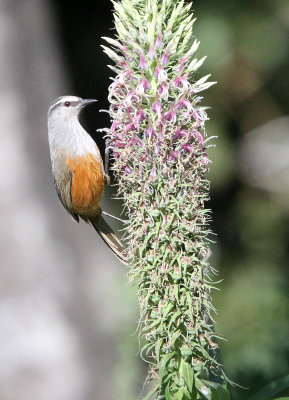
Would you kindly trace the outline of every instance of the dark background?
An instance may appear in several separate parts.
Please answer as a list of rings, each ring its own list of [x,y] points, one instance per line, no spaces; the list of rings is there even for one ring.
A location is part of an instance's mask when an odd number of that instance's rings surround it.
[[[21,259],[5,265],[13,276],[13,287],[26,287],[20,300],[12,289],[3,293],[3,302],[18,299],[13,310],[0,320],[3,325],[10,326],[5,318],[18,320],[22,310],[16,307],[39,288],[39,280],[43,285],[39,310],[29,306],[25,321],[35,314],[37,333],[39,318],[44,315],[50,337],[45,341],[41,335],[31,334],[31,340],[19,346],[19,341],[26,328],[24,321],[16,335],[13,323],[1,343],[10,338],[11,346],[20,352],[1,351],[10,366],[9,374],[0,371],[3,399],[19,399],[15,387],[22,387],[22,399],[39,399],[93,399],[102,398],[135,399],[140,391],[146,371],[137,354],[137,338],[133,333],[136,327],[137,308],[134,290],[126,285],[126,270],[117,265],[87,226],[73,224],[57,202],[51,182],[46,138],[45,113],[54,98],[66,94],[99,99],[97,106],[88,108],[83,115],[83,123],[103,149],[101,134],[95,130],[109,125],[108,114],[98,113],[97,109],[108,109],[107,96],[110,72],[106,65],[110,62],[101,49],[101,36],[113,36],[112,7],[109,1],[55,1],[47,2],[29,0],[31,13],[25,11],[23,2],[15,1],[5,8],[16,26],[18,37],[28,35],[27,43],[14,50],[24,71],[11,87],[19,89],[25,121],[39,114],[38,139],[29,127],[23,152],[23,165],[29,165],[34,197],[42,203],[43,215],[48,215],[50,234],[43,240],[45,251],[34,259]],[[209,152],[212,160],[210,175],[212,183],[210,207],[213,211],[213,231],[218,234],[211,261],[220,271],[220,291],[213,293],[217,310],[216,329],[228,340],[221,342],[221,355],[227,375],[234,381],[250,389],[233,388],[234,400],[243,400],[270,381],[288,374],[289,329],[288,312],[289,151],[288,80],[289,60],[289,3],[281,0],[220,1],[196,0],[194,6],[196,18],[195,35],[201,41],[199,56],[208,55],[200,74],[211,73],[218,84],[205,93],[203,104],[210,106],[207,129],[208,135],[217,135],[216,147]],[[117,203],[106,201],[104,208],[119,213]],[[57,283],[46,283],[52,263]],[[41,356],[33,363],[29,357],[24,358],[25,350],[30,354],[38,351]],[[36,86],[39,57],[43,57],[43,71]],[[31,264],[35,265],[32,288],[27,282]],[[34,241],[37,231],[32,230],[30,256],[38,246]],[[30,42],[38,43],[37,34],[44,54],[34,51]],[[49,352],[59,354],[58,348],[63,352],[61,363],[56,355],[50,363]],[[47,318],[53,302],[57,321]],[[29,224],[35,223],[35,207],[31,207]],[[17,250],[24,239],[11,236]],[[25,263],[28,270],[19,276],[17,268]],[[48,284],[50,288],[44,308],[42,302]],[[65,334],[50,327],[65,326]],[[38,271],[45,256],[47,267]],[[29,91],[23,90],[23,79],[28,83]],[[5,274],[4,287],[12,285]],[[6,245],[6,259],[12,259]],[[11,232],[11,223],[7,223],[7,231]],[[23,227],[23,235],[28,237],[27,230]],[[16,191],[15,204],[20,197]],[[73,389],[71,393],[66,389],[70,385]],[[38,8],[39,14],[32,14]],[[17,369],[17,363],[24,366]]]

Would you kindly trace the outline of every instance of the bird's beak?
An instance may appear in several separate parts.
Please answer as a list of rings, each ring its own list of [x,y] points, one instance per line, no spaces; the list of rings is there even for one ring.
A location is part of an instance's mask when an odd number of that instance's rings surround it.
[[[81,108],[86,106],[87,105],[91,103],[97,102],[97,100],[95,99],[84,99],[81,103],[81,105],[80,103]]]

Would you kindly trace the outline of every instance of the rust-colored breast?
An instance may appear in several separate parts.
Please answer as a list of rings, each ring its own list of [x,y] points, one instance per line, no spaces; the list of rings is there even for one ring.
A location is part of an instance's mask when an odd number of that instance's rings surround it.
[[[74,158],[71,157],[67,159],[67,163],[72,173],[71,187],[70,191],[71,197],[71,207],[73,212],[85,218],[96,215],[99,211],[101,198],[103,193],[104,185],[104,177],[102,164],[102,160],[99,160],[90,153],[85,156],[78,156]]]

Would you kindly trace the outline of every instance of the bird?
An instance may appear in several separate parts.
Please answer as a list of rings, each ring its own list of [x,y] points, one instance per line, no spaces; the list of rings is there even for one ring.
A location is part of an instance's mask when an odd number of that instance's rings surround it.
[[[66,96],[58,97],[51,105],[48,111],[48,138],[53,178],[57,194],[62,204],[75,221],[79,222],[80,218],[93,226],[100,236],[122,263],[126,264],[125,250],[124,246],[113,230],[103,218],[103,214],[110,215],[101,211],[101,202],[105,185],[109,184],[108,163],[106,159],[105,163],[107,171],[105,170],[99,149],[95,142],[82,126],[79,121],[79,116],[82,109],[86,106],[97,101],[96,99],[83,99],[78,96]]]

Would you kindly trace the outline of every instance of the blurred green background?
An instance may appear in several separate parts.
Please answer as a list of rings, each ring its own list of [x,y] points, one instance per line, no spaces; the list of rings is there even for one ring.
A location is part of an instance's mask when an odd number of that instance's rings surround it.
[[[97,129],[110,125],[107,113],[98,113],[97,109],[108,109],[109,61],[100,48],[102,36],[113,36],[112,5],[109,0],[25,0],[4,1],[0,2],[0,73],[1,77],[0,108],[1,131],[0,186],[2,285],[0,296],[0,400],[84,400],[103,399],[134,400],[139,397],[146,374],[146,367],[139,357],[136,331],[138,312],[135,290],[127,284],[125,268],[121,268],[89,227],[73,223],[58,202],[51,178],[47,140],[46,113],[51,102],[58,96],[69,94],[99,99],[97,107],[91,107],[83,112],[83,123],[103,150],[103,141]],[[289,297],[288,293],[289,217],[289,0],[195,0],[194,7],[196,18],[195,35],[201,42],[198,56],[209,56],[199,74],[212,74],[212,80],[219,82],[205,93],[203,104],[210,107],[207,135],[217,135],[216,146],[210,150],[211,207],[213,211],[213,231],[217,234],[210,263],[219,270],[220,290],[212,294],[217,311],[215,329],[227,339],[221,342],[221,357],[228,378],[249,389],[232,388],[232,400],[245,400],[267,383],[289,373]],[[114,189],[106,194],[105,210],[117,213],[121,210],[117,201],[109,201]],[[289,396],[288,390],[280,394]]]
[[[207,129],[208,135],[218,135],[215,148],[209,152],[212,160],[210,176],[212,181],[211,202],[214,217],[213,230],[218,235],[211,262],[220,270],[220,278],[225,280],[219,285],[221,291],[214,294],[214,299],[218,312],[216,319],[216,329],[228,340],[221,343],[221,355],[226,371],[230,378],[250,390],[233,389],[233,399],[244,399],[275,378],[288,374],[289,348],[288,292],[289,168],[289,2],[278,0],[216,0],[195,0],[194,5],[196,18],[195,35],[201,42],[199,54],[208,56],[201,73],[211,73],[218,84],[205,93],[204,104],[211,107]],[[71,69],[76,93],[86,96],[95,96],[100,100],[101,108],[109,108],[106,100],[109,71],[105,66],[108,60],[100,51],[100,36],[112,34],[111,6],[109,1],[87,1],[85,5],[69,1],[55,2],[68,65]],[[131,313],[127,329],[122,328],[123,340],[120,347],[118,384],[122,387],[123,399],[135,398],[129,389],[141,366],[134,353],[136,345],[128,334],[135,324],[136,315]],[[95,123],[98,127],[108,123],[97,116]],[[132,367],[135,362],[139,369]],[[94,116],[90,115],[92,125]]]

